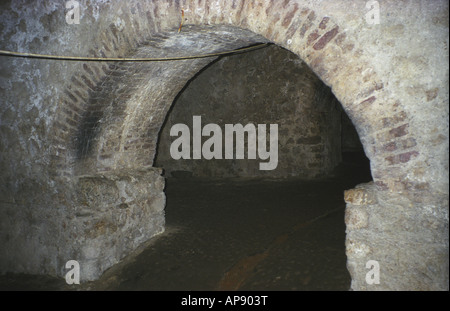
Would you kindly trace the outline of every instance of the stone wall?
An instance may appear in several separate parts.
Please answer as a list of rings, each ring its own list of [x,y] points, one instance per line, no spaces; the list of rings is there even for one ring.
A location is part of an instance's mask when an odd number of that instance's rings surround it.
[[[280,177],[296,176],[303,178],[321,177],[331,172],[340,160],[341,129],[340,125],[342,108],[331,92],[297,56],[277,46],[271,46],[259,50],[223,58],[211,65],[194,78],[176,99],[161,130],[156,163],[157,167],[163,167],[166,172],[165,176],[171,176],[172,171],[191,172],[193,176],[212,177],[255,177],[259,176]],[[260,170],[259,163],[268,160],[255,159],[249,160],[247,154],[243,160],[211,159],[184,159],[174,160],[170,153],[170,146],[176,138],[169,135],[172,126],[179,123],[188,125],[192,133],[193,128],[192,124],[194,115],[201,116],[202,126],[211,123],[220,125],[224,137],[225,124],[255,124],[266,124],[269,130],[269,124],[278,124],[278,166],[273,170]],[[249,148],[245,143],[245,152]],[[203,142],[209,138],[204,136]]]
[[[441,290],[445,288],[448,276],[448,251],[446,247],[448,231],[448,226],[434,210],[434,206],[445,203],[446,198],[441,197],[427,198],[423,203],[410,203],[414,201],[402,194],[395,194],[378,191],[376,185],[373,182],[359,185],[355,188],[345,192],[345,200],[347,204],[345,219],[347,230],[346,245],[347,259],[347,267],[352,277],[352,288],[360,290],[398,290],[398,284],[402,278],[397,271],[404,271],[408,276],[410,290]],[[367,267],[368,258],[378,261],[380,274],[379,279],[380,284],[368,284],[366,277],[371,267]],[[391,280],[382,286],[384,280]],[[439,235],[443,238],[437,240]]]
[[[68,260],[77,260],[80,264],[82,281],[98,279],[102,272],[136,249],[150,238],[164,231],[164,218],[165,196],[163,191],[165,182],[160,170],[149,167],[138,170],[117,171],[100,174],[79,176],[47,186],[38,180],[28,180],[21,185],[16,197],[12,197],[10,202],[3,201],[1,222],[2,236],[2,246],[0,262],[3,271],[9,271],[56,275],[64,275],[69,271],[64,267]]]
[[[80,25],[67,24],[64,2],[50,0],[45,2],[5,1],[0,3],[0,48],[4,50],[60,55],[103,57],[143,56],[158,57],[203,54],[239,48],[259,42],[270,41],[297,54],[332,91],[355,126],[371,165],[374,191],[379,199],[376,207],[362,203],[367,220],[365,227],[353,227],[347,219],[347,253],[354,289],[448,289],[448,150],[448,1],[389,0],[380,2],[380,24],[369,24],[366,19],[366,1],[325,0],[321,1],[252,1],[166,0],[144,1],[80,1]],[[62,220],[77,208],[74,178],[80,175],[94,175],[126,169],[131,171],[153,165],[158,135],[166,114],[175,97],[189,80],[214,59],[204,58],[173,62],[133,63],[59,61],[1,56],[0,63],[0,217],[1,271],[61,274],[62,266],[55,258],[65,261],[76,244],[64,243],[74,229],[61,229]],[[388,268],[380,284],[365,286],[363,271],[368,260],[379,260],[381,266]],[[178,33],[182,8],[185,12],[185,21],[182,31]],[[108,96],[115,90],[119,93],[113,103]],[[383,230],[393,220],[398,220],[390,230]],[[99,271],[82,277],[93,278]],[[425,241],[434,241],[429,248]]]

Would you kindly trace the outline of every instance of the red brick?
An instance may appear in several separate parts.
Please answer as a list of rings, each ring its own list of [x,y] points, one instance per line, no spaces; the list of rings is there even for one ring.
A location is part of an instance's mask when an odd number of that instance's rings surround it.
[[[389,156],[384,159],[390,164],[388,165],[393,165],[398,163],[396,156]]]
[[[291,38],[297,30],[299,27],[301,23],[301,21],[298,17],[291,25],[287,31],[286,34],[286,38]]]
[[[292,9],[291,11],[290,11],[286,14],[282,23],[282,26],[285,28],[290,24],[295,14],[298,10],[298,6],[299,5],[295,4]]]
[[[319,33],[318,35],[318,30],[316,29],[315,31],[309,34],[307,41],[307,45],[311,45],[311,43],[312,43],[320,37]]]
[[[117,39],[118,35],[118,30],[114,24],[110,24],[109,28],[114,37],[116,37]],[[155,16],[157,16],[156,14]]]
[[[240,6],[237,10],[236,15],[236,19],[239,21],[241,18],[241,14],[242,14],[245,3],[245,1],[239,1],[240,5]],[[266,11],[267,15],[269,15],[268,10],[267,12],[268,8]],[[275,0],[271,2],[272,5]]]
[[[339,26],[336,26],[331,30],[324,34],[319,40],[313,47],[316,50],[320,50],[324,48],[338,33],[339,31]]]
[[[416,151],[413,151],[409,152],[397,155],[390,156],[385,158],[388,163],[389,161],[389,165],[394,165],[402,163],[406,163],[408,162],[413,158],[419,155],[420,154]]]
[[[71,79],[71,80],[76,86],[84,88],[82,87],[86,87],[82,84],[82,82],[78,80],[74,75]]]
[[[74,90],[74,92],[81,100],[85,101],[85,99],[82,93],[78,90]]]
[[[399,160],[401,163],[405,163],[409,161],[410,161],[410,159],[415,157],[419,155],[420,154],[416,151],[412,151],[410,152],[404,153],[399,155]]]
[[[376,98],[375,96],[372,96],[363,101],[358,104],[358,108],[362,109],[366,109],[369,106],[374,102],[375,102]]]
[[[315,13],[316,12],[312,11],[311,12],[308,16],[307,20],[302,26],[300,30],[300,35],[302,38],[309,29],[312,26],[312,22],[315,18]]]
[[[400,137],[404,136],[408,134],[408,130],[407,129],[409,126],[409,124],[405,124],[401,126],[400,126],[389,131],[389,135],[392,137]]]
[[[95,74],[93,72],[86,63],[84,65],[83,63],[83,68],[88,74],[92,76],[93,75]]]
[[[430,101],[436,98],[438,94],[439,89],[437,88],[432,89],[427,91],[426,92],[427,101]]]
[[[397,145],[396,142],[393,142],[389,143],[383,146],[382,149],[383,151],[390,152],[395,151],[397,149]]]
[[[91,81],[84,75],[82,75],[81,78],[86,85],[93,91],[94,91],[95,87],[95,86],[92,81]]]
[[[72,101],[76,103],[77,101],[78,103],[78,100],[70,91],[66,90],[64,92]]]
[[[107,65],[102,65],[101,68],[104,73],[104,74],[108,75],[110,71],[110,70]]]
[[[382,127],[391,127],[399,123],[404,122],[407,116],[405,112],[403,111],[400,112],[392,117],[384,118],[382,120]]]
[[[78,105],[74,104],[76,103],[68,102],[67,101],[63,103],[67,106],[73,111],[77,114],[80,115],[82,111],[82,110]]]
[[[320,30],[321,29],[325,29],[328,22],[330,18],[328,17],[324,17],[319,25]]]
[[[269,5],[267,7],[265,11],[266,15],[270,15],[273,9],[273,6],[278,2],[280,1],[278,0],[271,0]],[[241,1],[241,7],[239,11],[240,11],[239,14],[241,13],[242,9],[242,3],[245,3],[245,1]]]

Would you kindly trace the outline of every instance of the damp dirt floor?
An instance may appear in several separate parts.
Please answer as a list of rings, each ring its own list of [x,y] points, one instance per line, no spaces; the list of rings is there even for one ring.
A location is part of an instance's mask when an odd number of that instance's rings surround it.
[[[350,276],[346,268],[345,243],[344,203],[343,192],[359,183],[371,181],[366,162],[349,157],[336,171],[332,177],[316,181],[305,181],[297,179],[272,180],[268,179],[225,179],[221,180],[186,178],[182,179],[168,178],[166,186],[167,203],[166,210],[166,231],[153,239],[137,253],[105,272],[100,280],[79,285],[67,285],[63,278],[12,274],[0,276],[0,290],[153,290],[157,291],[236,290],[308,291],[317,290],[346,291],[350,289]]]

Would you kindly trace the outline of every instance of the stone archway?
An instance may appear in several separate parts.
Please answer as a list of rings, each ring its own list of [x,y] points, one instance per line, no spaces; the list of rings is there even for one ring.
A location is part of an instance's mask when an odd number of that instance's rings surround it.
[[[78,40],[87,44],[75,50],[82,55],[102,57],[139,56],[164,57],[234,49],[258,42],[271,41],[297,54],[335,94],[354,123],[371,164],[374,183],[360,186],[346,193],[347,254],[353,289],[368,289],[365,279],[367,260],[378,260],[382,267],[382,282],[377,289],[435,289],[448,287],[448,193],[448,138],[447,133],[448,103],[447,75],[438,71],[441,63],[449,64],[440,53],[423,53],[420,47],[424,45],[437,51],[444,45],[440,40],[448,30],[442,21],[448,6],[444,1],[435,6],[421,6],[425,16],[433,17],[425,25],[436,35],[430,36],[419,21],[408,20],[417,8],[412,1],[402,5],[393,1],[385,4],[385,10],[391,12],[380,25],[368,25],[364,17],[367,12],[364,1],[347,2],[325,1],[314,3],[306,1],[163,1],[139,1],[102,4],[84,4],[81,27],[91,30],[88,34],[67,27],[59,14],[63,9],[59,3],[41,10],[30,6],[41,19],[34,24],[51,40],[59,35],[59,53],[73,54],[69,44]],[[50,147],[40,152],[49,177],[34,174],[24,178],[26,186],[36,183],[45,189],[52,188],[48,195],[34,193],[31,197],[47,206],[37,219],[52,217],[53,221],[41,220],[48,228],[41,238],[45,251],[35,252],[36,263],[16,269],[13,264],[20,256],[11,245],[20,237],[9,237],[5,270],[61,274],[65,258],[76,256],[86,261],[85,279],[92,279],[153,235],[163,230],[163,182],[152,164],[158,132],[172,100],[189,78],[208,63],[211,58],[162,63],[81,63],[50,67],[63,70],[66,83],[55,81],[50,108],[41,108],[49,115],[46,129],[39,139]],[[145,206],[152,206],[143,219],[153,220],[145,230],[134,222],[135,212]],[[177,32],[182,8],[187,19],[181,33]],[[150,193],[139,194],[130,188],[143,189],[148,182],[152,185]],[[70,227],[54,242],[49,238],[58,233],[58,227]],[[109,246],[110,253],[101,255],[96,250]],[[34,46],[45,50],[46,42],[38,40]],[[23,65],[23,69],[44,66],[33,63]],[[64,206],[56,212],[48,210],[48,206]],[[118,214],[107,210],[109,205],[118,207]],[[36,248],[32,239],[22,244]],[[128,242],[115,244],[114,239],[120,238]],[[106,202],[97,209],[92,209],[99,201]],[[55,253],[51,260],[46,258],[46,252]],[[436,76],[428,80],[426,72],[431,72]],[[89,28],[88,22],[96,25],[95,30]],[[113,238],[101,240],[106,235]]]

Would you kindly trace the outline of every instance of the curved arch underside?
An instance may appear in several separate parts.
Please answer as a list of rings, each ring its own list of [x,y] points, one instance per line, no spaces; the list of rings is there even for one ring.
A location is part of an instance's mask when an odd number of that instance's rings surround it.
[[[114,66],[108,77],[96,91],[92,92],[81,120],[75,140],[76,163],[81,171],[87,172],[120,169],[132,167],[152,166],[155,153],[158,134],[167,113],[174,99],[186,83],[201,69],[217,58],[209,57],[200,59],[166,62],[121,63]],[[158,34],[134,53],[134,57],[177,57],[191,55],[200,55],[206,52],[212,53],[238,49],[257,43],[267,42],[266,39],[251,32],[230,26],[188,26],[183,27],[181,34],[174,30]]]
[[[426,183],[424,176],[410,168],[424,165],[424,159],[431,159],[417,145],[421,143],[421,128],[415,128],[414,116],[410,112],[408,98],[412,95],[398,90],[397,83],[406,84],[403,76],[399,78],[395,71],[386,68],[390,59],[374,53],[384,41],[379,29],[366,24],[363,18],[345,19],[339,6],[325,3],[316,7],[301,2],[285,1],[277,5],[275,1],[227,1],[210,3],[206,1],[183,1],[141,2],[129,3],[114,3],[103,9],[113,12],[123,12],[115,17],[115,23],[105,25],[103,32],[99,29],[96,52],[92,51],[95,56],[175,56],[199,54],[230,49],[269,40],[286,48],[300,56],[326,84],[330,86],[357,128],[366,153],[371,161],[374,180],[380,188],[397,191],[412,188],[424,189],[433,185],[434,178]],[[99,171],[106,167],[118,167],[130,165],[118,158],[128,155],[125,148],[143,148],[140,158],[127,159],[127,163],[152,164],[155,142],[148,137],[156,137],[164,115],[176,94],[189,78],[213,59],[162,63],[133,63],[115,64],[104,73],[98,64],[85,64],[82,72],[72,78],[78,85],[71,84],[64,98],[76,107],[70,119],[76,123],[75,127],[79,134],[69,133],[70,140],[76,139],[79,145],[73,151],[73,145],[65,145],[75,158],[80,157],[87,149],[91,133],[81,134],[91,124],[104,134],[95,136],[102,137],[95,161]],[[110,110],[120,106],[126,117],[113,122],[97,123],[106,111],[107,105]],[[120,103],[99,103],[98,98],[106,102],[105,93],[120,92],[121,85],[127,95],[113,97]],[[108,143],[108,132],[115,138],[119,135],[123,138],[118,154]],[[440,89],[422,86],[424,99]],[[137,100],[147,108],[140,111],[139,119],[131,116],[137,108]],[[212,31],[209,25],[235,25],[228,28],[228,33],[219,29]],[[182,7],[186,18],[182,31],[177,33]],[[401,36],[404,26],[391,25]],[[354,10],[364,16],[364,7],[355,6]],[[74,91],[84,94],[81,104]],[[148,136],[143,140],[128,133],[132,133]],[[151,79],[165,85],[161,88],[153,84]],[[367,40],[367,36],[376,36],[376,40]],[[68,118],[63,112],[58,120]],[[159,102],[147,109],[152,101]],[[386,45],[394,45],[392,38]]]

